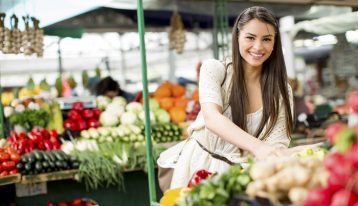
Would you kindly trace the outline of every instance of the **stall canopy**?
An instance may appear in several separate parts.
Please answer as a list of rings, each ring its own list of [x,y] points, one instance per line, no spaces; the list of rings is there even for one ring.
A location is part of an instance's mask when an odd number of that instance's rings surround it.
[[[320,18],[318,19],[307,21],[302,21],[296,24],[292,30],[290,35],[294,36],[301,30],[302,30],[320,35],[328,34],[332,34],[343,33],[349,30],[354,30],[358,29],[358,12],[350,12],[352,13],[343,14],[335,16],[325,17]]]

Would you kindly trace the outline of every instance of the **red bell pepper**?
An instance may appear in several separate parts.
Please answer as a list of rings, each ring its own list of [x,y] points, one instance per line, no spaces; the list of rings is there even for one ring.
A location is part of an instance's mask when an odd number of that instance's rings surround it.
[[[212,173],[205,170],[199,170],[195,172],[189,181],[188,186],[186,186],[190,188],[197,184],[202,180],[207,178],[208,176],[212,175]]]
[[[82,116],[80,112],[76,110],[70,110],[68,114],[68,117],[72,120],[76,120],[74,121],[82,119]]]
[[[99,118],[101,111],[99,108],[94,108],[92,109],[94,116],[95,119],[99,119]]]
[[[89,119],[94,117],[94,112],[90,109],[84,109],[82,115],[83,113],[83,117],[86,119]]]
[[[81,111],[84,109],[84,106],[82,102],[74,102],[72,105],[72,109],[74,110]]]
[[[94,118],[87,120],[87,124],[89,128],[98,128],[99,127],[99,123],[97,119],[92,119]]]

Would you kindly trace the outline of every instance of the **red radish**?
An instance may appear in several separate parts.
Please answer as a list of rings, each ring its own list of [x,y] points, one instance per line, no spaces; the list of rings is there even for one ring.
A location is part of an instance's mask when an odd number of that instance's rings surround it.
[[[344,156],[343,154],[336,152],[334,152],[329,154],[324,158],[323,163],[326,169],[328,169],[330,171],[332,170],[343,162],[345,157]]]
[[[332,202],[330,206],[352,206],[358,201],[358,197],[351,191],[347,189],[342,189],[340,190],[334,194],[332,198]]]
[[[356,142],[350,147],[352,148],[349,148],[345,155],[345,159],[356,169],[358,169],[358,142]]]
[[[331,201],[331,193],[329,189],[327,188],[316,188],[310,191],[309,192],[304,202],[304,205],[307,206],[329,206]]]
[[[58,134],[57,131],[55,129],[52,129],[49,131],[50,137],[55,137],[56,139]]]
[[[354,92],[350,93],[347,99],[347,101],[348,105],[352,108],[355,113],[358,113],[358,90],[356,91],[352,91]]]
[[[341,187],[345,187],[350,178],[353,174],[353,169],[350,164],[349,162],[343,161],[339,163],[331,170],[330,171],[329,183],[333,183],[334,184],[330,186],[335,186],[340,185]]]
[[[339,131],[345,127],[346,127],[346,125],[340,122],[335,123],[331,124],[326,128],[325,133],[325,137],[332,143],[334,143],[334,139],[336,135]]]

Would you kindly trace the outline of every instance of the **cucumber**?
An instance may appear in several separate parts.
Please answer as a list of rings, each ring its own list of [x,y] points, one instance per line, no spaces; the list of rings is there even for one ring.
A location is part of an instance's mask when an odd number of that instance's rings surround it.
[[[42,168],[42,163],[38,161],[38,162],[35,163],[35,171],[37,172],[41,172],[41,171],[43,167]]]
[[[55,163],[56,167],[55,166],[56,170],[58,168],[62,168],[62,161],[57,160]]]
[[[71,164],[71,168],[74,169],[78,169],[79,167],[79,162],[72,162]]]
[[[25,164],[24,167],[28,174],[32,169],[32,164],[29,162]]]
[[[36,159],[38,161],[44,160],[42,159],[44,158],[43,155],[42,151],[37,150],[33,150],[32,153]]]
[[[20,162],[18,164],[17,162],[16,168],[20,171],[22,171],[24,168],[24,164]]]
[[[43,160],[48,161],[52,160],[51,159],[47,151],[44,151],[43,154]]]
[[[52,154],[54,154],[54,156],[55,156],[57,161],[55,162],[59,161],[63,161],[64,160],[62,154],[58,153],[60,152],[56,150],[54,150],[53,149]]]
[[[50,168],[54,169],[55,168],[56,168],[55,162],[53,161],[49,161],[48,163]]]
[[[43,161],[42,163],[42,167],[45,169],[51,166],[49,164],[47,161]]]

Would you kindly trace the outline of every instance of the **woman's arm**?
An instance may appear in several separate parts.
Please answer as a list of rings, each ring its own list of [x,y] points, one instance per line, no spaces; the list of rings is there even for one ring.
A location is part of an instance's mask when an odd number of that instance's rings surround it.
[[[259,139],[254,137],[243,130],[236,125],[229,119],[222,114],[222,108],[216,104],[207,102],[209,103],[202,103],[201,108],[204,118],[206,128],[207,128],[214,133],[225,140],[238,147],[242,149],[251,152],[258,159],[263,159],[270,155],[274,150],[274,148],[265,144]]]

